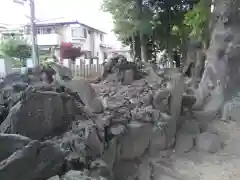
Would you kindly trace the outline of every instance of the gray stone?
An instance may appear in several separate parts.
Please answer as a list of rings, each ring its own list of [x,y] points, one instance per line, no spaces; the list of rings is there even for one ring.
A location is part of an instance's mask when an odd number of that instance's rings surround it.
[[[43,179],[47,179],[61,172],[61,170],[64,163],[64,155],[52,142],[48,141],[41,143],[38,141],[32,141],[27,145],[23,148],[15,152],[5,160],[1,161],[0,166],[0,180],[28,180]]]
[[[150,164],[146,162],[145,162],[141,164],[140,164],[138,168],[137,177],[138,180],[151,180],[152,173],[152,169]]]
[[[157,109],[161,109],[162,101],[169,98],[170,94],[170,91],[166,89],[162,90],[164,89],[159,89],[161,90],[158,90],[155,94],[153,98],[153,107]]]
[[[185,153],[190,151],[194,146],[194,139],[192,135],[190,134],[180,134],[177,139],[176,143],[176,147],[175,148],[178,153]]]
[[[0,127],[0,131],[3,133],[15,134],[17,133],[29,137],[33,139],[40,139],[47,135],[50,135],[55,129],[62,128],[63,125],[66,126],[66,124],[63,118],[64,114],[63,110],[63,106],[60,94],[53,92],[33,92],[28,94],[27,98],[21,102],[19,102],[10,110],[9,114]]]
[[[21,82],[25,83],[28,82],[29,79],[27,75],[26,74],[16,73],[10,73],[12,74],[8,74],[5,78],[4,76],[4,80],[3,83],[5,86],[14,84],[15,83],[23,83]]]
[[[223,143],[221,138],[218,135],[207,132],[204,132],[197,136],[196,141],[196,146],[199,151],[206,151],[211,153],[215,153],[221,148],[222,144]]]
[[[81,99],[85,105],[89,107],[92,111],[93,112],[99,113],[103,111],[103,105],[99,99],[97,99],[97,95],[95,91],[91,85],[84,80],[71,80],[73,81],[68,81],[64,83],[64,86],[69,89],[73,92],[74,92],[78,93]]]
[[[182,103],[183,94],[185,85],[184,84],[184,79],[182,75],[180,74],[174,74],[172,78],[173,78],[172,81],[171,98],[170,99],[170,110],[169,108],[170,114],[177,123],[178,125],[178,119],[180,118]]]
[[[51,69],[52,67],[56,72],[57,75],[60,76],[61,80],[62,79],[67,77],[69,80],[73,79],[73,75],[72,74],[71,69],[68,68],[64,66],[62,66],[56,63],[52,63],[51,65]]]
[[[97,157],[102,155],[103,154],[104,146],[104,145],[100,140],[98,136],[97,131],[95,128],[92,128],[90,134],[89,133],[88,137],[86,141],[86,144],[88,148],[87,147],[87,152],[88,156],[92,157],[94,159]]]
[[[195,120],[187,120],[183,125],[183,126],[182,130],[187,133],[189,133],[193,135],[197,135],[200,134],[200,127],[199,123]]]
[[[18,83],[14,83],[12,86],[14,91],[16,92],[20,92],[25,90],[27,88],[28,84],[23,82],[20,83],[19,81]]]
[[[118,161],[118,159],[120,155],[120,146],[118,144],[118,140],[116,137],[112,139],[108,144],[108,147],[105,151],[104,149],[103,159],[106,163],[109,169],[109,170],[113,170],[112,169],[116,161]]]
[[[58,176],[54,176],[48,179],[49,180],[60,180],[60,177]]]
[[[113,169],[114,180],[120,180],[131,179],[135,179],[137,175],[138,168],[138,164],[134,161],[120,161],[116,163]]]
[[[128,85],[132,84],[132,83],[134,80],[134,71],[131,69],[129,70],[124,71],[123,83],[124,85]]]
[[[148,147],[151,139],[152,137],[152,125],[149,123],[144,123],[146,124],[136,122],[132,122],[132,123],[128,125],[128,130],[123,136],[120,140],[121,146],[121,155],[120,159],[123,160],[132,160],[136,158],[139,158],[144,154]]]
[[[149,153],[152,155],[157,154],[155,153],[159,153],[159,151],[163,150],[167,148],[168,148],[167,136],[165,132],[164,133],[164,129],[158,128],[153,132],[153,135],[150,141],[149,149]]]
[[[31,141],[29,138],[20,135],[14,134],[4,134],[0,133],[0,145],[1,143],[0,150],[0,162],[5,159],[7,158],[13,153],[18,150],[22,148],[26,145]]]

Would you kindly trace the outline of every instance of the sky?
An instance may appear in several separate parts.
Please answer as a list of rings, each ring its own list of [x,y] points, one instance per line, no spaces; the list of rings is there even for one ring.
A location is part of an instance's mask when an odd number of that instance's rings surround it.
[[[77,20],[88,25],[101,30],[107,33],[108,37],[106,38],[106,42],[111,45],[119,46],[119,43],[116,38],[112,31],[113,25],[112,19],[110,14],[101,11],[101,6],[102,0],[35,0],[36,14],[36,18],[42,21],[45,20],[63,17],[70,20]],[[0,26],[5,24],[10,25],[10,24],[19,25],[24,24],[29,22],[28,18],[30,14],[29,4],[27,2],[24,7],[18,4],[14,3],[13,4],[13,0],[2,0],[0,11]]]

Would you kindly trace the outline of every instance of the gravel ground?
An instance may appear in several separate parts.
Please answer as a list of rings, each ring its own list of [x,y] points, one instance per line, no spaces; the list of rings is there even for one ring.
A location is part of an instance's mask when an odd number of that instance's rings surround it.
[[[217,128],[220,135],[224,138],[225,142],[224,148],[215,154],[203,153],[192,151],[186,154],[182,155],[173,154],[170,158],[174,169],[183,175],[187,177],[192,180],[240,180],[240,122],[238,123],[235,122],[225,123],[221,121],[215,121],[214,124],[215,128]]]

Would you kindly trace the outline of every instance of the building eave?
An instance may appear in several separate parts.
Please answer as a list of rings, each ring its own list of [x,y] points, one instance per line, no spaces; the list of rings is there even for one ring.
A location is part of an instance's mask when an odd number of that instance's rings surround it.
[[[98,29],[92,27],[83,23],[80,23],[80,22],[76,20],[77,21],[66,21],[53,23],[51,22],[44,22],[46,23],[42,22],[36,22],[36,27],[51,26],[52,26],[63,25],[61,26],[67,25],[78,24],[88,28],[95,31],[99,32],[103,34],[107,34],[107,33]],[[28,24],[24,27],[30,27],[30,24]]]

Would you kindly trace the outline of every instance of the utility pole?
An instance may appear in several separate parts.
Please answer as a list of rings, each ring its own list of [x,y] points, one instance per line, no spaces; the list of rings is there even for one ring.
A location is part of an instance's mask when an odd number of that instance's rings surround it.
[[[38,52],[37,37],[36,26],[35,9],[35,4],[34,0],[29,0],[30,2],[30,13],[31,19],[30,17],[31,21],[31,29],[32,45],[32,58],[34,66],[38,66],[39,64],[39,57]]]
[[[36,25],[35,8],[35,4],[34,0],[29,0],[30,8],[30,17],[31,31],[32,47],[32,58],[34,66],[38,66],[39,64],[39,58],[38,49],[37,40]],[[27,0],[13,0],[13,2],[21,5],[24,5]]]

